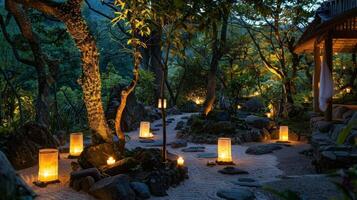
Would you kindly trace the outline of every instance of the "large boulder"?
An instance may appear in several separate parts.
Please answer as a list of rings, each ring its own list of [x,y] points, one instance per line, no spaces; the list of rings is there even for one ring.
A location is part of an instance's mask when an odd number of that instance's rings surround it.
[[[264,110],[265,108],[264,104],[257,98],[253,98],[249,100],[243,105],[243,109],[250,112],[258,112]]]
[[[137,160],[131,157],[127,157],[118,161],[114,164],[109,166],[105,166],[105,168],[103,168],[103,172],[108,175],[112,176],[120,174],[128,173],[133,171],[138,167],[139,163]]]
[[[1,196],[0,199],[25,199],[29,200],[34,199],[36,195],[26,184],[16,173],[16,172],[6,157],[3,152],[0,151],[0,192]]]
[[[12,133],[6,138],[0,140],[4,140],[4,142],[0,147],[4,152],[11,162],[15,169],[20,169],[27,168],[33,166],[38,163],[38,155],[39,149],[44,148],[57,148],[59,144],[58,142],[48,130],[47,128],[43,126],[33,122],[29,122],[21,127],[16,131]]]
[[[272,124],[272,123],[268,118],[264,117],[260,117],[253,115],[249,115],[245,120],[247,124],[255,128],[262,129],[264,128],[269,130],[271,128]]]
[[[130,186],[129,177],[126,175],[118,175],[110,177],[109,177],[102,179],[94,184],[90,189],[89,192],[90,194],[99,199],[106,200],[135,200],[136,198],[135,192],[134,192]]]
[[[121,127],[123,131],[130,131],[135,129],[138,128],[141,121],[148,120],[148,115],[143,104],[139,103],[137,100],[134,92],[133,92],[127,97],[127,101],[126,106],[123,112],[121,123]],[[106,112],[106,119],[109,120],[115,120],[116,114],[121,101],[121,91],[127,86],[121,85],[120,85],[111,89],[110,96]]]
[[[82,168],[87,169],[85,168],[90,168],[94,167],[98,168],[104,165],[106,165],[107,160],[110,156],[114,158],[115,160],[119,160],[118,158],[118,154],[115,148],[114,144],[106,143],[102,143],[102,144],[87,146],[89,147],[85,147],[78,160],[78,162]]]

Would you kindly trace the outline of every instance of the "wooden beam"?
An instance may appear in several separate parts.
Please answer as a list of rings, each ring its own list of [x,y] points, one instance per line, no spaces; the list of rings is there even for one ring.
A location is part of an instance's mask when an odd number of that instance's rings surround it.
[[[356,30],[352,30],[346,31],[348,30],[341,31],[341,30],[339,31],[334,31],[333,34],[333,38],[336,39],[356,39],[357,41],[357,32]]]
[[[327,36],[325,39],[324,45],[325,53],[324,58],[326,62],[327,66],[330,70],[331,76],[332,78],[333,64],[333,42],[332,33],[330,32],[328,32]],[[328,103],[328,106],[325,112],[325,117],[327,121],[332,121],[332,98],[330,98],[327,103]]]
[[[320,48],[316,42],[315,41],[314,48],[314,62],[315,62],[313,78],[313,111],[316,112],[320,112],[319,105],[319,85],[320,79],[321,65],[320,52]]]

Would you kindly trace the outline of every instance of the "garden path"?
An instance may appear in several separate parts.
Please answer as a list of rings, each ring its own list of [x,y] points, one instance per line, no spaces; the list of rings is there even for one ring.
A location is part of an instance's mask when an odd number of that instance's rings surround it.
[[[216,196],[217,189],[226,189],[238,187],[231,182],[238,178],[247,177],[255,179],[263,183],[278,181],[284,172],[277,167],[279,163],[277,157],[273,154],[261,155],[257,156],[244,154],[250,143],[243,145],[232,145],[232,155],[237,167],[250,173],[246,175],[224,175],[217,172],[222,166],[206,167],[207,160],[215,160],[213,159],[207,159],[197,158],[197,153],[188,153],[180,151],[183,148],[175,149],[168,146],[168,151],[183,157],[185,161],[185,165],[189,168],[189,179],[185,181],[175,188],[169,188],[167,197],[153,197],[152,200],[188,200],[221,199]],[[35,191],[39,195],[37,199],[55,200],[64,199],[73,200],[94,199],[86,193],[73,191],[69,186],[69,174],[71,170],[70,164],[72,160],[67,159],[67,154],[61,154],[60,167],[59,171],[61,183],[48,186],[47,188],[41,188],[35,187],[32,183],[36,178],[37,170],[37,166],[19,171],[19,173],[24,179]],[[170,116],[167,118],[174,118],[174,121],[167,126],[167,138],[169,143],[175,140],[176,131],[174,129],[179,121],[184,117],[192,114],[181,114],[183,115]],[[138,130],[126,133],[132,138],[127,144],[127,148],[144,147],[149,144],[140,143],[138,136]],[[200,145],[188,143],[188,146],[205,146],[207,152],[216,152],[216,145]],[[269,199],[260,190],[255,190],[256,197],[262,200]],[[155,132],[155,140],[160,141],[162,137],[162,128],[159,126],[160,130]],[[161,120],[157,120],[150,125],[155,129],[157,124],[161,124]]]

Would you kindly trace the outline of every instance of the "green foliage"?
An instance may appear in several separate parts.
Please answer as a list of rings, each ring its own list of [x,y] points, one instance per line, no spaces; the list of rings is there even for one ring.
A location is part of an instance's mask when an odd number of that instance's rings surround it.
[[[154,104],[155,100],[155,95],[154,91],[155,89],[155,85],[154,80],[155,82],[155,77],[153,73],[149,71],[141,69],[140,71],[139,69],[139,81],[135,91],[136,96],[139,101],[147,105],[151,105]]]
[[[268,187],[266,187],[262,188],[266,191],[267,191],[277,196],[278,197],[283,200],[302,200],[302,198],[300,197],[298,193],[290,190],[286,190],[282,191],[276,190],[272,188]]]
[[[337,144],[343,144],[348,136],[351,132],[353,127],[357,125],[357,119],[351,119],[348,123],[346,127],[345,126],[339,135],[337,139]]]
[[[335,200],[356,200],[357,198],[357,166],[355,165],[348,169],[344,169],[329,175],[332,177],[340,177],[341,181],[340,182],[336,181],[332,181],[341,192],[342,196],[343,197],[334,197],[330,199]]]

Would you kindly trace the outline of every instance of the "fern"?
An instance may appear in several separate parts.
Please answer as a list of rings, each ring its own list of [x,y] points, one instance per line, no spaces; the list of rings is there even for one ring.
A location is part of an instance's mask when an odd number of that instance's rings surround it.
[[[357,119],[353,119],[352,117],[352,120],[350,120],[346,127],[342,130],[337,139],[337,144],[343,144],[348,136],[351,132],[353,127],[356,125],[357,125]]]

